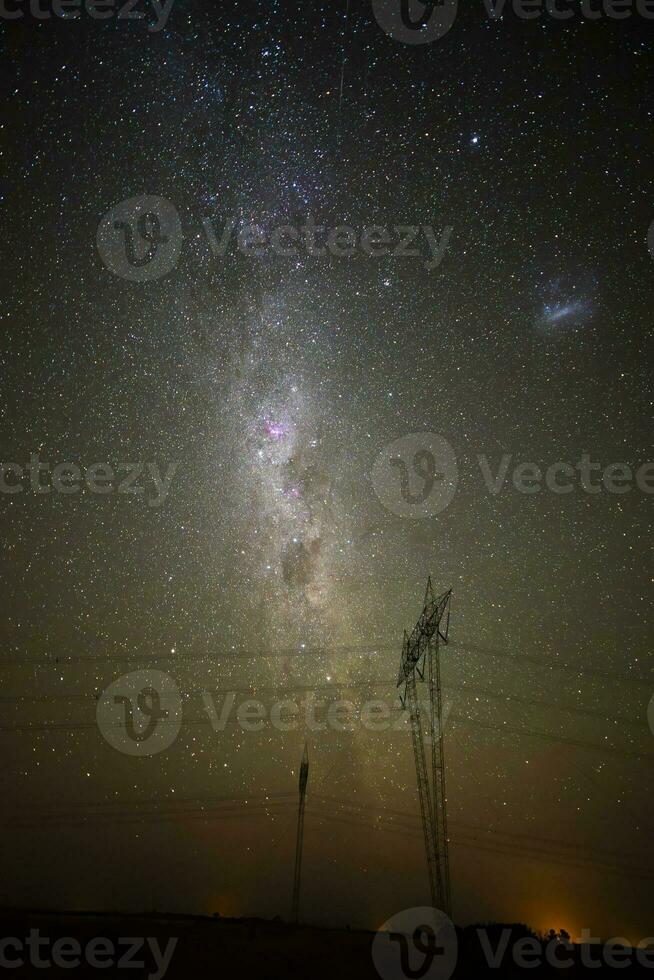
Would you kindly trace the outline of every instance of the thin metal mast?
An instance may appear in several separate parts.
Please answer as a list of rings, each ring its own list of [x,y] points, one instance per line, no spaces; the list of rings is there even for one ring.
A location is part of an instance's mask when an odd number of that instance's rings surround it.
[[[292,906],[292,921],[298,923],[299,909],[303,842],[304,826],[304,816],[309,767],[308,750],[306,742],[300,767],[299,784],[299,803],[297,829],[295,865]]]

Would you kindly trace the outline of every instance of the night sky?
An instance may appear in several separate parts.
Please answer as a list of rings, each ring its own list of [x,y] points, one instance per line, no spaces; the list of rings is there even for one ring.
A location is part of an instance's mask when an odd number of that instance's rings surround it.
[[[653,20],[489,20],[482,4],[467,4],[448,34],[431,44],[403,44],[381,29],[368,2],[243,3],[176,0],[164,30],[148,31],[149,20],[0,20],[3,114],[0,132],[2,459],[28,469],[33,454],[46,466],[144,467],[133,492],[37,492],[25,475],[17,492],[2,491],[1,743],[4,856],[0,904],[81,909],[165,910],[287,916],[290,907],[299,763],[306,737],[310,754],[302,906],[307,921],[375,927],[401,909],[429,901],[410,739],[395,696],[402,632],[417,621],[429,573],[438,592],[453,588],[450,645],[442,651],[454,916],[459,923],[493,919],[638,939],[652,934],[652,755],[651,495],[632,481],[623,493],[585,488],[578,470],[569,493],[518,491],[511,475],[516,464],[627,464],[634,473],[653,459],[651,374],[654,267],[647,234],[654,215]],[[310,220],[330,228],[429,226],[437,239],[452,230],[441,263],[430,271],[428,238],[418,237],[419,256],[250,253],[231,243],[221,257],[208,246],[206,226],[304,227]],[[142,759],[115,750],[97,727],[97,698],[123,674],[141,669],[163,670],[182,692],[183,724],[172,746]],[[119,202],[145,196],[170,201],[184,234],[177,263],[161,277],[140,281],[115,274],[98,247],[98,229]],[[230,690],[241,700],[383,700],[392,707],[393,730],[245,731],[233,718],[213,732],[201,697],[208,690],[218,706]],[[458,480],[448,506],[426,515],[388,504],[402,467],[388,464],[388,446],[409,436],[410,499],[420,497],[423,440],[441,436],[453,453]],[[489,492],[480,461],[495,475],[505,454],[511,457],[502,489]],[[171,476],[162,498],[152,473]]]

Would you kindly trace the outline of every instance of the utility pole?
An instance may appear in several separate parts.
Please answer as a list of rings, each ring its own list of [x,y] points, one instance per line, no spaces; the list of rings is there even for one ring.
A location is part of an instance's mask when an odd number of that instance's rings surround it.
[[[292,919],[293,923],[298,923],[300,892],[304,826],[304,816],[307,784],[309,769],[308,750],[306,741],[300,767],[299,784],[299,804],[297,828],[295,865],[292,907]]]
[[[430,578],[427,584],[423,610],[410,635],[405,630],[397,686],[404,685],[404,695],[400,694],[401,707],[409,709],[410,723],[429,880],[433,906],[451,917],[452,910],[449,866],[443,734],[442,697],[439,650],[439,642],[448,643],[451,589],[435,598]],[[430,748],[429,767],[422,719],[416,686],[416,673],[421,681],[427,680],[429,695],[428,707]]]

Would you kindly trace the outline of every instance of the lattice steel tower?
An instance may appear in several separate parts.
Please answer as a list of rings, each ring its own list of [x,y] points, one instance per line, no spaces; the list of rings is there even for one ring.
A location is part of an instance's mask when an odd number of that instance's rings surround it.
[[[423,610],[410,635],[405,632],[397,687],[404,685],[404,695],[400,694],[402,706],[409,709],[413,748],[415,760],[419,799],[431,894],[433,906],[451,917],[452,912],[449,870],[444,758],[442,696],[439,651],[439,642],[447,643],[449,627],[451,590],[435,598],[430,578],[427,585]],[[421,681],[427,679],[429,695],[428,707],[430,751],[429,766],[423,725],[416,687],[416,673]]]

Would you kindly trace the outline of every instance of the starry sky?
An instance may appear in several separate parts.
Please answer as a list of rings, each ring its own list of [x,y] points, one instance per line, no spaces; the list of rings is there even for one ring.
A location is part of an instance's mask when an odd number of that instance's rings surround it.
[[[146,466],[135,493],[45,492],[2,493],[2,694],[3,904],[287,915],[290,906],[298,773],[305,737],[310,754],[302,907],[308,921],[371,927],[428,898],[411,745],[394,689],[403,631],[416,623],[429,573],[438,592],[453,588],[450,645],[442,652],[452,888],[456,921],[501,920],[639,939],[652,933],[652,752],[651,496],[634,486],[627,492],[518,492],[510,475],[515,464],[594,461],[638,468],[652,460],[651,323],[654,265],[646,240],[654,216],[651,21],[487,20],[482,4],[466,6],[448,34],[433,44],[405,45],[383,32],[367,2],[222,3],[176,0],[164,30],[149,33],[144,21],[0,20],[3,115],[0,132],[2,459],[27,467],[32,453],[46,464]],[[452,232],[441,264],[428,271],[422,257],[248,254],[231,245],[221,257],[209,248],[205,225],[303,226],[310,217],[322,226],[424,226]],[[112,749],[96,725],[96,702],[108,684],[139,667],[165,671],[181,690],[185,718],[175,744],[152,757],[134,758]],[[142,283],[113,274],[97,248],[98,226],[119,202],[147,194],[172,203],[184,230],[179,259],[166,275]],[[245,731],[233,720],[213,732],[201,699],[205,691],[263,702],[383,699],[393,711],[393,730]],[[417,432],[446,439],[457,461],[457,492],[443,511],[415,517],[389,509],[373,473],[384,447]],[[479,458],[495,473],[507,454],[510,474],[498,493],[487,490]],[[173,475],[159,506],[150,467]]]

